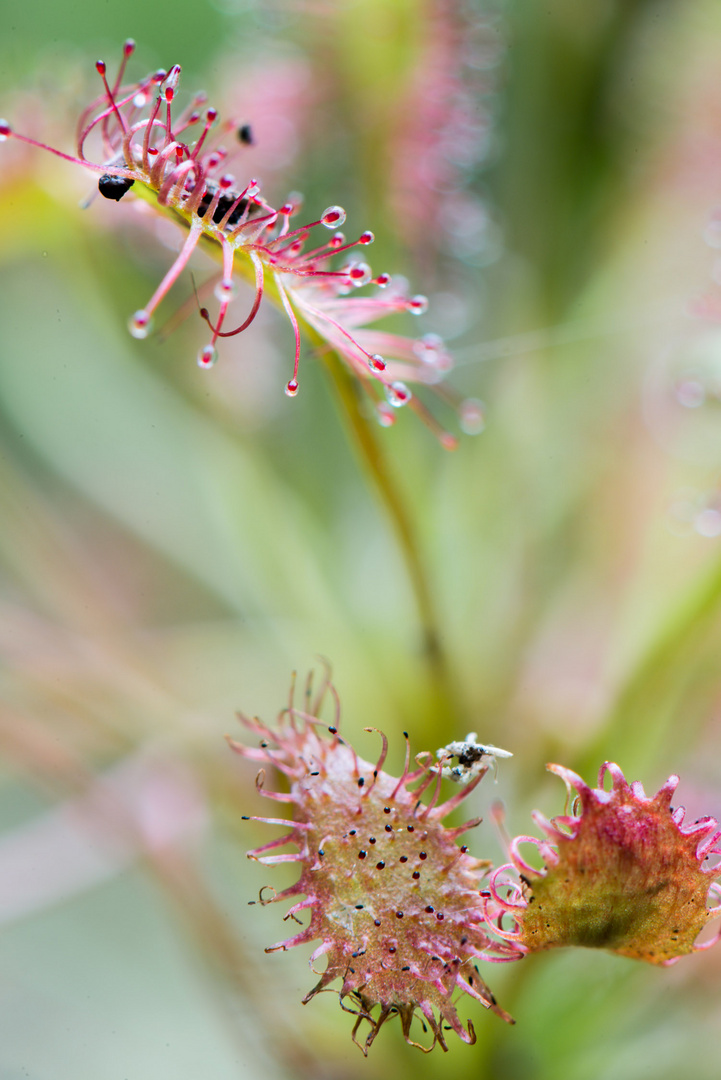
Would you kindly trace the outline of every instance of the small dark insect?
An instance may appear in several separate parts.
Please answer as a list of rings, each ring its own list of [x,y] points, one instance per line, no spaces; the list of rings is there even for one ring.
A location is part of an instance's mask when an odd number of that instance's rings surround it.
[[[250,124],[244,124],[237,130],[237,136],[240,142],[246,145],[254,145],[254,140]]]
[[[441,766],[441,775],[445,778],[461,783],[466,783],[471,781],[485,770],[484,758],[493,763],[494,771],[496,766],[496,758],[509,758],[514,755],[510,752],[489,744],[481,744],[477,742],[477,736],[474,731],[467,735],[465,740],[452,742],[436,751],[437,759]],[[458,765],[452,766],[453,757],[458,759]]]
[[[108,174],[103,174],[98,181],[98,188],[101,195],[109,200],[119,201],[134,184],[134,180],[125,177],[115,176]]]
[[[232,193],[228,193],[220,196],[217,206],[213,214],[213,222],[218,225],[236,200],[238,196]],[[209,181],[197,210],[198,217],[204,217],[217,191],[217,185]],[[243,199],[233,211],[227,223],[230,227],[237,224],[247,206],[247,200]]]

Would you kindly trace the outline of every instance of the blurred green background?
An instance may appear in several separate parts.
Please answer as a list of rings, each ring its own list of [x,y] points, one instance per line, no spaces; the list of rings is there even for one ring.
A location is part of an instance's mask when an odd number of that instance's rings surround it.
[[[375,754],[371,724],[389,733],[392,769],[401,768],[403,728],[418,752],[475,731],[515,754],[474,798],[480,813],[502,798],[511,833],[531,832],[530,809],[561,813],[564,793],[543,766],[557,760],[592,779],[607,757],[653,792],[674,771],[691,817],[721,813],[721,333],[721,227],[721,9],[711,0],[219,0],[50,4],[31,1],[5,9],[0,47],[0,112],[20,130],[72,152],[75,116],[98,91],[93,61],[114,62],[127,35],[137,40],[131,75],[181,62],[185,93],[205,86],[214,105],[254,125],[257,141],[237,175],[260,176],[271,201],[302,190],[309,216],[336,202],[348,209],[348,235],[374,229],[373,268],[403,274],[432,301],[422,329],[443,333],[458,359],[451,383],[487,404],[487,429],[448,455],[410,413],[378,436],[412,519],[437,610],[451,691],[425,656],[413,593],[394,532],[351,442],[323,369],[306,346],[297,400],[282,394],[292,366],[292,332],[272,309],[225,347],[213,372],[198,371],[199,320],[189,319],[167,340],[133,341],[125,321],[149,297],[172,258],[173,235],[124,204],[78,206],[94,185],[80,170],[11,141],[0,146],[0,1070],[1,1080],[159,1080],[377,1076],[589,1080],[718,1076],[720,950],[656,971],[604,953],[558,952],[482,973],[518,1024],[512,1029],[468,1003],[479,1043],[423,1058],[388,1023],[365,1062],[348,1037],[351,1023],[330,994],[300,1006],[313,980],[304,952],[264,956],[263,947],[283,937],[282,909],[248,905],[262,886],[293,879],[245,860],[245,851],[270,835],[239,816],[262,812],[250,768],[226,748],[237,708],[270,719],[285,703],[290,676],[328,657],[359,754]],[[470,840],[475,855],[506,861],[488,822]],[[166,304],[166,317],[192,292],[189,278]]]

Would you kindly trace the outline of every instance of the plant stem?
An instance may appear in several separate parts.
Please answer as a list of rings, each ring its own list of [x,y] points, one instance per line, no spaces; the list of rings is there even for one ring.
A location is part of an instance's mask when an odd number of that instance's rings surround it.
[[[440,633],[437,612],[413,522],[374,427],[362,409],[362,401],[356,381],[334,352],[325,355],[325,364],[347,423],[345,425],[365,472],[389,518],[397,539],[417,606],[421,626],[423,654],[428,663],[435,686],[436,704],[457,712],[456,695]]]

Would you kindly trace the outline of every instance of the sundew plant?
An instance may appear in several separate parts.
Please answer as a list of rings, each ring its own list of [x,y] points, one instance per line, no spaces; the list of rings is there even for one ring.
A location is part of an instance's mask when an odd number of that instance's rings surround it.
[[[721,914],[721,552],[721,214],[721,14],[710,0],[539,5],[523,0],[232,0],[99,11],[82,1],[73,15],[40,3],[16,11],[0,43],[0,1076],[72,1080],[89,1075],[154,1080],[392,1076],[523,1080],[717,1077]]]

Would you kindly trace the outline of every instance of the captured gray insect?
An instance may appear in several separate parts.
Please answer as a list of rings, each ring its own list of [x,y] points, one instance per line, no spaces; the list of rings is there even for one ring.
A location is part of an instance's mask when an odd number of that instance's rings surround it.
[[[437,760],[442,766],[441,775],[458,783],[466,783],[472,780],[491,762],[495,771],[497,758],[511,758],[513,753],[493,745],[478,743],[476,732],[470,732],[463,741],[453,741],[436,751]],[[453,764],[455,758],[457,763]]]

